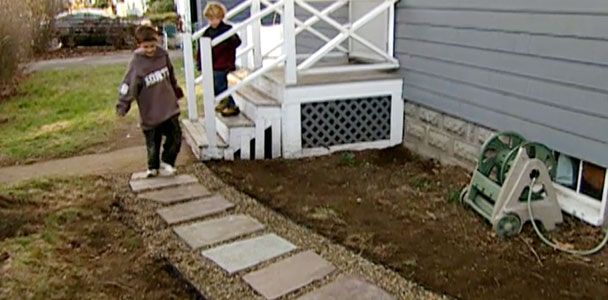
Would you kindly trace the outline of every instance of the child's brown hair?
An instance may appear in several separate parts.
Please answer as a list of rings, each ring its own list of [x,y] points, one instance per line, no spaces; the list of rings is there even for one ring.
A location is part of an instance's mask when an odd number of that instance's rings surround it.
[[[226,13],[226,9],[224,5],[219,2],[213,1],[209,1],[206,6],[203,13],[206,18],[210,18],[212,17],[217,18],[221,20],[225,18],[224,17]]]
[[[147,42],[154,42],[158,41],[158,32],[152,26],[148,25],[142,25],[137,28],[135,32],[135,36],[137,40],[138,43]]]

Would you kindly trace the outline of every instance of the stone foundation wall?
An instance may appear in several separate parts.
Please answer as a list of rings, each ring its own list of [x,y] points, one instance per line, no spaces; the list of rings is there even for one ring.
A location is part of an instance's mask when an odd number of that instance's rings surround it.
[[[450,115],[406,101],[405,108],[404,145],[408,148],[424,157],[435,159],[445,164],[452,165],[457,165],[465,168],[471,170],[475,168],[480,149],[484,142],[495,133],[495,131]]]

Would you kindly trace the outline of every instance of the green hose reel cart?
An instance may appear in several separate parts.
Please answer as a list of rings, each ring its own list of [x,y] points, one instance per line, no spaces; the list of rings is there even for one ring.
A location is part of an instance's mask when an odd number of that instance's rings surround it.
[[[551,230],[559,223],[563,222],[561,211],[552,181],[555,177],[557,163],[552,150],[539,143],[526,141],[521,135],[513,132],[501,132],[488,139],[482,147],[477,167],[474,172],[470,184],[461,192],[461,201],[472,208],[491,223],[499,237],[510,237],[518,234],[521,230],[524,223],[530,219],[527,209],[527,198],[531,196],[535,220],[540,221],[547,230]],[[534,178],[535,185],[531,186]]]

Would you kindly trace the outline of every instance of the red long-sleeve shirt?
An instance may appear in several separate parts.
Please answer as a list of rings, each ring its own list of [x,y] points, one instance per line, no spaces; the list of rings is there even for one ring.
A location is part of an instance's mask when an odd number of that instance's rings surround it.
[[[212,48],[213,71],[232,71],[236,70],[235,62],[236,58],[236,49],[240,46],[241,42],[240,37],[236,34]],[[216,28],[208,27],[203,34],[204,37],[208,37],[212,39],[232,29],[231,25],[221,22]],[[197,62],[199,70],[201,69],[200,58]],[[199,55],[196,56],[198,59]]]

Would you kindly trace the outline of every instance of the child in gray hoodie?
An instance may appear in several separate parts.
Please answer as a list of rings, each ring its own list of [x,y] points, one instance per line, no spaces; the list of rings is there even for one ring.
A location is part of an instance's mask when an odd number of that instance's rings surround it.
[[[119,116],[124,116],[129,110],[133,101],[137,101],[142,129],[145,137],[148,157],[148,164],[147,177],[158,176],[160,166],[170,174],[175,174],[175,162],[181,146],[182,135],[179,120],[180,110],[177,101],[183,96],[183,92],[177,83],[172,65],[167,52],[158,46],[158,32],[150,26],[140,26],[135,33],[139,47],[135,51],[125,76],[120,87],[120,96],[115,110]],[[162,162],[159,158],[162,136],[166,137],[163,145]]]

